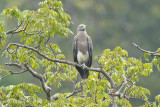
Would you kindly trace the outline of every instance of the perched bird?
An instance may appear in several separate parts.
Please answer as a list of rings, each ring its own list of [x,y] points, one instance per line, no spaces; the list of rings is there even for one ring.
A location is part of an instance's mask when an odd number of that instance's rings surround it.
[[[92,63],[92,52],[93,48],[92,41],[90,37],[87,33],[86,30],[86,26],[84,24],[80,24],[77,29],[77,35],[74,37],[72,46],[73,48],[73,52],[74,62],[76,62],[82,65],[82,67],[77,67],[76,65],[76,68],[80,74],[82,78],[83,79],[87,79],[89,75],[89,70],[84,69],[85,67],[86,66],[91,67]]]

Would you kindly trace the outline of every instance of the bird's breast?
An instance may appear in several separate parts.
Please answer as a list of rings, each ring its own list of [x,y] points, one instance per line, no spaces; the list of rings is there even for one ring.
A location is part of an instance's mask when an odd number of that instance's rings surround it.
[[[85,63],[85,65],[88,61],[89,57],[88,51],[87,50],[85,54],[84,54],[80,51],[78,51],[77,56],[78,63],[81,64]]]
[[[86,51],[88,51],[88,45],[87,47],[88,43],[87,45],[87,40],[79,40],[78,45],[78,50],[84,54],[86,54]]]

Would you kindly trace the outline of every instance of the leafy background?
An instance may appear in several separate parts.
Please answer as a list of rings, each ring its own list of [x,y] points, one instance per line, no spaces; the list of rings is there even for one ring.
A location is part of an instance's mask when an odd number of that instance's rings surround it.
[[[132,45],[133,41],[134,42],[139,45],[143,48],[147,50],[154,51],[159,48],[160,40],[159,36],[160,32],[159,27],[160,29],[160,12],[159,14],[160,9],[159,4],[160,6],[160,1],[158,0],[151,1],[141,0],[97,0],[62,0],[64,7],[65,12],[72,16],[72,23],[70,27],[74,34],[74,35],[70,34],[68,38],[64,38],[60,37],[56,38],[53,42],[55,42],[58,44],[68,60],[73,60],[72,55],[72,51],[71,47],[73,38],[76,33],[76,31],[78,24],[82,23],[86,24],[88,33],[93,40],[94,48],[94,56],[99,54],[105,49],[114,49],[117,45],[124,49],[128,51],[129,56],[143,59],[143,54]],[[159,83],[160,79],[160,74],[156,68],[155,68],[153,73],[148,77],[141,77],[138,84],[150,90],[151,94],[149,98],[150,101],[154,101],[154,97],[159,93],[160,87]],[[3,9],[11,7],[16,5],[20,10],[35,10],[39,7],[37,3],[44,0],[0,0],[0,13]],[[14,75],[0,81],[0,86],[6,86],[10,84],[17,84],[23,82],[33,82],[39,85],[39,81],[35,79],[28,73],[26,73],[24,78],[24,75]],[[64,92],[70,89],[66,83],[62,83],[62,87],[60,89],[54,88],[53,92]],[[5,19],[7,29],[11,29],[15,27],[15,19],[9,20]],[[8,62],[7,60],[1,57],[0,63]],[[17,35],[11,38],[15,43],[17,39]],[[93,66],[98,66],[95,60],[93,60]],[[135,103],[141,103],[140,101]],[[16,67],[14,70],[17,71]]]

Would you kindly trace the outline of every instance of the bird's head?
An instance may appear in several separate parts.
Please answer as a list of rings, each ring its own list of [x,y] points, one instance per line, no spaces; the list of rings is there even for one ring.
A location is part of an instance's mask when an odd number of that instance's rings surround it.
[[[77,29],[77,31],[86,31],[86,25],[82,24],[80,24]]]

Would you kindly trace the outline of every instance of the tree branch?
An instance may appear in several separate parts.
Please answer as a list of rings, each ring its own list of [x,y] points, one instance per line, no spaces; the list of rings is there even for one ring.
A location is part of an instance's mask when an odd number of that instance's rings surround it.
[[[58,59],[54,58],[56,59],[53,59],[49,57],[45,54],[42,53],[37,49],[33,47],[27,46],[21,44],[15,43],[10,43],[8,47],[7,46],[7,51],[9,51],[10,46],[13,46],[11,45],[24,48],[31,50],[35,52],[42,57],[52,62],[57,62],[66,64],[74,66],[82,67],[80,64],[66,60],[62,60]],[[111,85],[111,90],[114,90],[115,90],[116,87],[114,86],[116,86],[115,83],[110,75],[107,71],[113,68],[112,66],[110,69],[106,70],[101,67],[99,68],[95,68],[85,67],[85,69],[92,71],[101,72],[107,79]],[[43,89],[46,93],[47,95],[48,100],[50,100],[53,98],[50,98],[50,89],[51,91],[50,87],[47,86],[44,82],[43,77],[36,72],[34,72],[27,64],[26,68],[31,72],[33,76],[39,79],[40,79]],[[111,94],[111,98],[113,102],[113,107],[116,107],[116,102],[114,96],[115,92],[113,91],[112,96]],[[75,93],[74,91],[73,95]]]
[[[81,67],[81,65],[77,63],[66,60],[54,59],[51,58],[40,52],[39,50],[29,46],[21,45],[23,44],[14,43],[10,43],[8,47],[7,46],[7,51],[8,51],[11,45],[25,48],[31,50],[35,52],[44,58],[52,62],[57,62],[67,64],[69,65]],[[115,88],[115,83],[112,78],[109,74],[110,73],[106,72],[106,70],[102,68],[95,68],[85,67],[85,69],[92,71],[100,72],[104,74],[104,75],[110,83],[112,88]]]
[[[25,71],[27,70],[24,65],[28,64],[26,63],[24,64],[20,63],[22,64],[16,63],[6,63],[5,65],[11,66],[15,66]]]
[[[145,102],[145,103],[152,104],[154,102],[150,102],[146,100],[145,100],[142,98],[141,97],[137,98],[133,97],[128,97],[131,99],[139,99]]]
[[[24,25],[22,26],[25,28],[22,29],[18,31],[15,31],[20,28],[20,26],[24,23],[19,24],[15,29],[14,29],[7,32],[5,33],[8,34],[12,34],[19,33],[26,30],[27,27],[29,23],[27,23],[25,27],[24,26]]]
[[[134,82],[130,80],[127,80],[131,82],[131,86],[130,84],[128,87],[124,92],[125,95],[129,89],[134,85],[135,85],[136,82]]]
[[[120,88],[119,89],[115,94],[120,94],[120,93],[127,83],[127,77],[126,79],[125,74],[122,75],[124,80],[122,81],[124,81]]]
[[[70,95],[66,96],[66,98],[68,98],[72,96],[77,93],[81,92],[83,90],[80,89],[78,90],[73,91]]]
[[[57,100],[59,99],[59,96],[57,92],[56,94],[55,94],[51,97],[50,101]]]
[[[111,96],[111,99],[112,107],[118,107],[116,101],[116,100],[114,96]]]
[[[44,43],[44,44],[48,43],[48,42],[50,39],[50,35],[49,35],[45,42]]]
[[[81,92],[83,90],[80,89],[78,90],[76,90],[72,92],[72,93],[65,97],[66,98],[68,98],[72,96],[77,93]],[[55,94],[51,97],[51,101],[54,100],[58,100],[59,98],[59,96],[57,92],[56,94]]]
[[[16,74],[21,74],[27,71],[28,70],[23,70],[20,72],[16,72],[10,71],[9,70],[10,74],[2,76],[0,79],[1,80],[11,75]]]
[[[50,94],[51,88],[47,86],[45,82],[44,83],[44,79],[42,75],[36,72],[31,68],[29,67],[27,63],[23,64],[13,63],[6,63],[6,65],[12,66],[16,66],[21,69],[23,70],[24,69],[30,72],[32,75],[40,80],[42,87],[45,92],[47,96],[47,98],[50,102],[51,97],[50,99]]]
[[[29,33],[25,31],[24,32],[28,35],[33,35],[40,34],[44,33],[40,31],[42,31],[42,29],[38,31],[33,31],[36,33]]]
[[[14,33],[18,28],[19,30],[19,28],[23,23],[24,22],[21,23],[14,29],[7,32],[5,33],[8,34],[14,34]]]
[[[132,81],[126,77],[125,76],[123,73],[122,77],[123,75],[124,81],[122,85],[121,85],[119,89],[113,96],[117,96],[121,99],[122,98],[127,98],[125,99],[129,100],[129,98],[126,94],[126,92],[136,83]],[[131,82],[131,86],[130,84],[123,92],[121,92],[122,90],[128,82],[129,81]],[[108,94],[111,95],[111,93]]]
[[[156,54],[159,52],[160,52],[160,51],[151,52],[143,49],[139,46],[137,44],[133,43],[133,45],[141,51],[145,53],[147,53],[151,55],[152,56],[160,56],[160,54]]]

